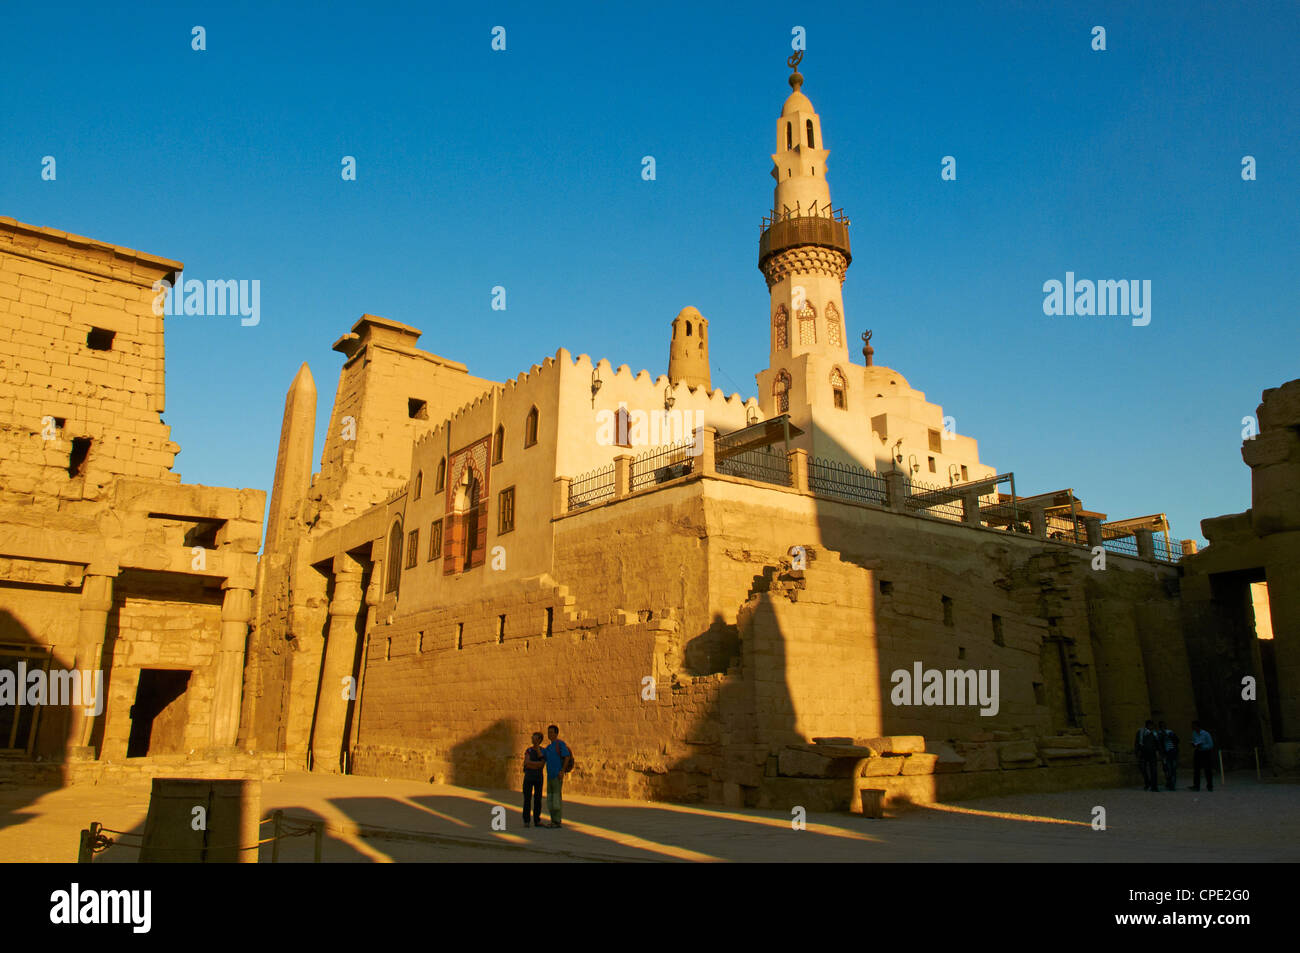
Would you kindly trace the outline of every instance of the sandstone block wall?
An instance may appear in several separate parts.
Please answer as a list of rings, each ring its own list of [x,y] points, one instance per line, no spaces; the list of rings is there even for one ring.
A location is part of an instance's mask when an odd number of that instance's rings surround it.
[[[0,490],[0,501],[30,502],[40,498],[97,499],[114,476],[138,476],[175,483],[181,478],[169,472],[179,449],[159,416],[164,404],[163,318],[153,314],[153,283],[180,268],[180,263],[0,218],[0,458],[7,476]],[[80,476],[68,475],[74,437],[92,441]],[[93,349],[87,342],[92,329],[113,333],[107,350]],[[56,427],[46,417],[64,421]]]

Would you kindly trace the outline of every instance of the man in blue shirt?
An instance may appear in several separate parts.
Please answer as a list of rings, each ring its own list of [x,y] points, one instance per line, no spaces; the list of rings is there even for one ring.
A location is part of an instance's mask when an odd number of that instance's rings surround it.
[[[1214,746],[1212,738],[1209,733],[1201,728],[1199,722],[1194,721],[1192,725],[1193,763],[1193,791],[1200,791],[1200,774],[1204,771],[1208,791],[1213,791],[1213,770],[1211,758]]]
[[[559,737],[559,727],[553,724],[547,730],[550,742],[543,752],[545,756],[547,780],[546,787],[548,810],[551,828],[562,828],[562,797],[563,775],[573,769],[573,759],[570,749]]]

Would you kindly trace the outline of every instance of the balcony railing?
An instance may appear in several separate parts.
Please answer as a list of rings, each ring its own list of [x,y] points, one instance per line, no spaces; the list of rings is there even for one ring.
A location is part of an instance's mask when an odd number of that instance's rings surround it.
[[[788,248],[806,245],[820,246],[840,251],[851,262],[851,253],[848,228],[849,224],[840,212],[838,216],[832,215],[795,215],[764,220],[764,228],[760,237],[759,267],[763,266],[770,257]]]

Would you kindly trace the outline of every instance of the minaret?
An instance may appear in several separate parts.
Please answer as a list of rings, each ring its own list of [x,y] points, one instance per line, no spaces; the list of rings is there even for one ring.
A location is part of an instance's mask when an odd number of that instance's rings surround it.
[[[711,381],[708,348],[707,321],[696,308],[689,306],[682,309],[672,323],[672,334],[668,375],[671,384],[685,383],[689,387],[703,387],[706,393],[711,392]]]
[[[288,530],[310,488],[317,396],[314,380],[308,366],[304,361],[286,395],[284,415],[268,517],[265,547],[266,552],[277,552],[287,540]]]
[[[776,367],[804,354],[812,354],[836,362],[849,362],[844,322],[841,289],[851,258],[847,219],[833,210],[826,175],[827,156],[819,118],[807,96],[800,92],[804,77],[797,70],[788,78],[792,91],[777,122],[773,174],[776,181],[772,212],[763,222],[758,265],[766,278],[770,295],[771,366]],[[789,65],[796,69],[802,53],[791,56]]]

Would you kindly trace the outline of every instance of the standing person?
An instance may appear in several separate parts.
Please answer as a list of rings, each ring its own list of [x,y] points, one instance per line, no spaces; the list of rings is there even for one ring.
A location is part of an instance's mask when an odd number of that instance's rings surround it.
[[[1213,769],[1211,756],[1214,748],[1213,740],[1209,733],[1201,728],[1199,722],[1195,721],[1192,723],[1193,765],[1193,791],[1200,791],[1200,774],[1204,771],[1208,791],[1213,792]]]
[[[543,781],[543,770],[546,764],[544,752],[541,746],[543,734],[535,731],[531,736],[532,744],[524,753],[523,808],[523,822],[525,827],[530,827],[530,821],[535,821],[537,826],[541,827],[541,801]]]
[[[1157,760],[1160,749],[1158,736],[1154,730],[1154,722],[1148,718],[1143,729],[1139,730],[1135,738],[1134,752],[1138,759],[1144,782],[1144,791],[1159,791],[1157,768]]]
[[[1165,722],[1161,721],[1159,725],[1159,733],[1161,740],[1161,752],[1166,782],[1167,790],[1176,791],[1176,777],[1178,764],[1179,744],[1179,739],[1176,733],[1171,729],[1167,728]]]
[[[565,742],[559,739],[559,727],[553,724],[548,727],[547,731],[550,742],[544,750],[547,779],[546,787],[550,828],[562,828],[562,797],[563,775],[572,770],[574,762],[571,751]]]

